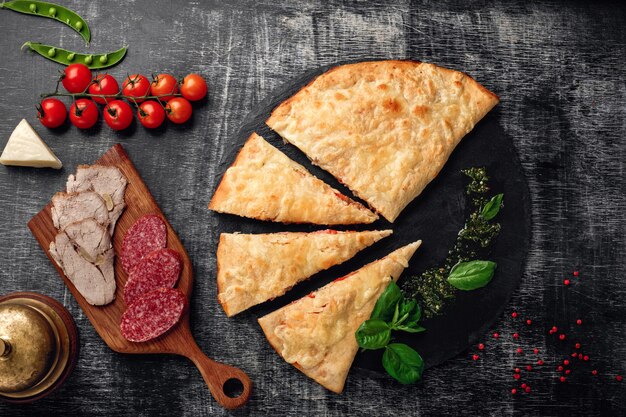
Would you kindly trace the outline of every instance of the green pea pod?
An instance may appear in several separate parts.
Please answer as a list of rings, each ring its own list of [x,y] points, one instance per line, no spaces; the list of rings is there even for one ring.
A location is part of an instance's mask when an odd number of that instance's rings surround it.
[[[84,64],[91,69],[101,69],[113,66],[120,62],[124,57],[127,51],[127,46],[113,52],[98,54],[84,54],[70,51],[49,45],[28,41],[21,48],[27,47],[31,50],[48,59],[63,65],[69,65],[75,63],[80,63]]]
[[[77,32],[89,43],[91,34],[87,22],[77,13],[63,6],[53,3],[39,1],[25,0],[13,0],[6,2],[0,3],[0,9],[4,8],[20,13],[50,18],[63,23],[70,27]]]

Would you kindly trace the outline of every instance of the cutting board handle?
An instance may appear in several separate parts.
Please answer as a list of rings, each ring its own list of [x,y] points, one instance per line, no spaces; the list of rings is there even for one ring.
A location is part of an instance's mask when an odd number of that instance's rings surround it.
[[[246,404],[250,397],[252,386],[252,382],[245,372],[235,367],[214,361],[204,354],[194,342],[191,350],[185,354],[196,366],[207,384],[212,395],[217,402],[225,408],[230,409],[238,408]],[[241,392],[238,396],[232,397],[228,395],[228,391],[235,388],[241,383]]]

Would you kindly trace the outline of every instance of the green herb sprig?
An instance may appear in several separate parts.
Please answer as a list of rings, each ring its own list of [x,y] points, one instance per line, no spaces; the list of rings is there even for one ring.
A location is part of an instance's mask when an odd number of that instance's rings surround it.
[[[425,318],[429,318],[441,313],[446,304],[455,296],[457,289],[467,290],[479,288],[487,284],[493,276],[494,264],[485,269],[485,274],[476,275],[472,280],[466,276],[460,279],[459,274],[467,268],[475,270],[479,264],[470,264],[477,259],[484,259],[488,254],[488,249],[498,235],[501,227],[496,218],[503,206],[504,194],[489,196],[489,179],[485,168],[474,167],[462,170],[463,174],[471,178],[465,189],[469,205],[469,213],[464,226],[458,233],[455,244],[450,250],[445,260],[438,265],[428,269],[416,276],[409,277],[403,281],[402,286],[403,293],[408,297],[418,300]],[[456,266],[456,272],[451,274]]]
[[[370,319],[361,324],[355,334],[358,344],[362,349],[371,350],[385,349],[382,360],[383,366],[390,376],[403,384],[414,383],[420,379],[424,368],[424,363],[419,353],[406,344],[400,343],[391,343],[391,331],[403,331],[411,333],[418,333],[426,330],[418,324],[421,317],[421,309],[415,299],[405,299],[399,287],[395,282],[391,281],[376,303]]]

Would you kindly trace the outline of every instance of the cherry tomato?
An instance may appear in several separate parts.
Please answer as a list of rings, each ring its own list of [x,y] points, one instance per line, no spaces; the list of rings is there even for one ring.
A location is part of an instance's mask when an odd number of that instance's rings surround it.
[[[192,114],[192,107],[189,101],[184,98],[177,97],[170,100],[167,104],[165,109],[168,119],[174,123],[179,124],[184,123],[189,120]]]
[[[122,88],[123,95],[129,99],[131,102],[134,98],[137,103],[140,103],[145,100],[141,97],[147,96],[150,90],[150,83],[148,79],[144,76],[139,74],[134,74],[127,77],[123,83]]]
[[[65,89],[70,93],[81,93],[87,90],[92,80],[92,73],[86,65],[79,63],[71,64],[65,68],[62,78],[62,83]]]
[[[131,107],[127,102],[120,100],[113,100],[104,108],[103,117],[108,126],[114,130],[123,130],[129,127],[133,120],[133,111]]]
[[[191,101],[197,101],[202,99],[206,96],[207,92],[207,86],[206,82],[200,75],[196,74],[189,74],[184,78],[180,88],[182,93],[183,97]]]
[[[155,101],[150,100],[144,102],[140,104],[138,112],[138,117],[141,124],[146,128],[151,129],[159,127],[163,122],[165,118],[165,111],[162,105]]]
[[[163,97],[159,97],[159,100],[166,102],[175,97],[167,94],[174,94],[178,93],[178,83],[176,79],[171,75],[167,74],[160,74],[153,78],[151,85],[151,95],[156,96],[165,96]]]
[[[55,98],[47,98],[43,100],[38,108],[38,117],[41,124],[48,128],[56,128],[63,124],[67,116],[67,110],[65,104],[61,101]]]
[[[89,94],[114,95],[119,93],[119,85],[115,78],[108,74],[98,74],[93,80],[92,84],[89,87]],[[105,104],[110,101],[115,99],[111,98],[93,97],[92,98],[95,102],[101,104]]]
[[[81,129],[87,129],[93,126],[98,121],[98,109],[96,105],[92,100],[86,99],[77,99],[70,107],[70,121],[77,127]]]

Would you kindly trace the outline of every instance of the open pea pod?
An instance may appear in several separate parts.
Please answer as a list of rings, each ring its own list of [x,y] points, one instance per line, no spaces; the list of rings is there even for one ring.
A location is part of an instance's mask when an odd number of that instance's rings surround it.
[[[8,9],[16,12],[43,17],[54,19],[67,25],[77,32],[89,43],[91,34],[87,22],[77,13],[63,6],[53,3],[29,0],[14,0],[0,3],[0,8]]]
[[[123,59],[127,51],[127,47],[123,47],[116,51],[108,53],[94,54],[87,54],[69,51],[64,49],[49,45],[27,41],[22,47],[22,49],[26,47],[44,57],[48,59],[63,65],[69,65],[75,63],[80,63],[84,64],[91,69],[104,69],[115,65]]]

